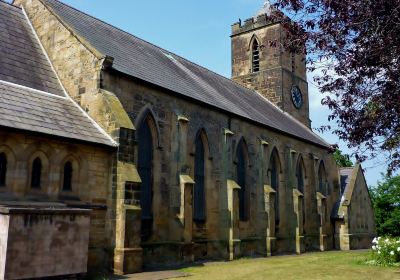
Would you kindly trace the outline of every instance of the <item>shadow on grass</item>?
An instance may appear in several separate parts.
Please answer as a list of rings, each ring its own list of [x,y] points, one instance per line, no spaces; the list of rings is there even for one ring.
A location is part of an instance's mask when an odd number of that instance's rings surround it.
[[[237,273],[236,276],[244,271],[246,274],[246,269],[250,269],[248,273],[253,273],[253,267],[256,271],[259,266],[265,266],[265,270],[275,271],[281,277],[285,275],[289,275],[291,269],[295,267],[296,277],[305,272],[296,270],[299,265],[308,264],[308,269],[312,274],[313,269],[321,270],[317,267],[329,265],[336,268],[337,270],[350,271],[354,273],[355,270],[363,271],[363,265],[368,271],[369,275],[373,275],[378,272],[377,277],[381,276],[379,267],[367,263],[371,256],[368,254],[369,250],[358,250],[346,252],[340,251],[318,252],[310,252],[298,256],[285,254],[271,257],[263,257],[259,256],[245,257],[238,259],[232,262],[228,261],[215,260],[199,261],[192,263],[188,263],[180,265],[168,265],[150,267],[146,267],[144,271],[147,272],[179,271],[193,275],[195,279],[201,279],[210,272],[215,273],[214,277],[209,279],[219,279],[217,277],[221,277],[221,272],[224,271],[228,274],[231,273]],[[134,275],[125,276],[103,275],[98,275],[87,279],[101,280],[106,279],[135,279]],[[381,279],[400,279],[400,270],[395,269],[385,273],[395,273],[389,278],[385,277]],[[234,272],[238,265],[244,265],[239,271]],[[212,268],[218,265],[224,265],[220,268]],[[291,267],[286,266],[288,263],[292,263]],[[336,278],[339,279],[347,279],[345,278]],[[270,278],[273,279],[280,279],[278,278]]]
[[[206,263],[211,261],[198,261],[196,262],[191,263],[176,265],[162,265],[150,267],[144,267],[143,272],[154,272],[173,271],[180,270],[197,267],[203,267]],[[116,275],[115,275],[110,272],[111,273],[107,273],[101,272],[103,273],[92,273],[85,276],[82,280],[113,280],[132,279],[132,275],[135,275],[133,274],[124,276]]]

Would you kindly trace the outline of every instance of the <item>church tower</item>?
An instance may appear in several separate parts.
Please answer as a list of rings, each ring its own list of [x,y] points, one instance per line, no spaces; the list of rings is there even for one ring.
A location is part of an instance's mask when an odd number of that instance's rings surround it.
[[[232,33],[231,37],[232,45],[232,79],[246,87],[253,89],[257,91],[283,110],[291,115],[310,128],[309,109],[308,86],[307,82],[305,56],[301,54],[293,54],[285,50],[282,46],[284,34],[284,30],[282,26],[279,22],[273,20],[271,16],[275,11],[267,0],[262,9],[257,13],[255,17],[245,20],[244,23],[238,22],[232,25]]]

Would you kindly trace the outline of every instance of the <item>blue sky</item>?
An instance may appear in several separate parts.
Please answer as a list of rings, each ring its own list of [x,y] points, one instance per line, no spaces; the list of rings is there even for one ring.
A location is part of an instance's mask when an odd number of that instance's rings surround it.
[[[262,7],[264,0],[171,0],[167,1],[162,0],[64,0],[62,1],[89,14],[105,21],[132,34],[184,57],[207,68],[227,77],[231,77],[231,54],[230,37],[231,25],[240,18],[244,20],[253,16]],[[312,75],[309,75],[310,107],[310,115],[314,128],[328,123],[327,119],[329,111],[319,103],[322,96],[318,93],[318,89],[312,85]],[[377,158],[363,164],[366,174],[368,184],[373,185],[381,178],[380,173],[386,170],[384,158]],[[329,133],[321,135],[330,143],[338,143],[343,152],[350,153],[345,144],[339,142],[337,138]]]

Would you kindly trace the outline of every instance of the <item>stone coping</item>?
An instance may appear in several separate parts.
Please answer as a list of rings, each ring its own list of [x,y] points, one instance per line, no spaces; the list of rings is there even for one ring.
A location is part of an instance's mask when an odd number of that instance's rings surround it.
[[[141,245],[143,247],[155,246],[166,245],[173,245],[178,246],[182,245],[193,244],[193,242],[185,243],[186,242],[174,241],[159,241],[155,242],[142,242]]]
[[[217,243],[226,242],[228,241],[213,239],[193,239],[193,243],[197,244],[206,243]]]
[[[363,232],[365,233],[354,233],[346,234],[342,234],[338,233],[334,235],[337,236],[345,236],[350,237],[355,236],[355,237],[359,236],[363,236],[366,237],[364,236],[370,237],[372,238],[377,236],[377,235],[373,233],[369,233]]]
[[[114,276],[110,279],[125,279],[144,280],[159,280],[172,279],[185,277],[189,277],[191,275],[188,273],[182,272],[174,270],[166,270],[164,271],[145,272],[128,275],[126,275],[122,278]]]
[[[0,214],[61,214],[59,215],[73,214],[90,215],[91,210],[87,209],[73,208],[68,207],[64,204],[60,203],[56,203],[30,202],[19,202],[12,201],[8,202],[0,202]]]
[[[248,237],[240,239],[241,242],[249,242],[262,240],[264,237],[260,237],[255,236],[251,237]]]
[[[88,203],[76,201],[65,201],[65,205],[70,208],[78,208],[92,210],[107,210],[107,205],[98,203]]]

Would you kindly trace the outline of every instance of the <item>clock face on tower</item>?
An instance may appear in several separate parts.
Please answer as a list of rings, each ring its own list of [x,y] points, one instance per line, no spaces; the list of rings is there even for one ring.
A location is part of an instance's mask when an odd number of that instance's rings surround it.
[[[301,91],[299,87],[295,85],[293,85],[291,89],[291,93],[292,101],[294,105],[297,109],[300,109],[302,107],[303,103],[303,99]]]

